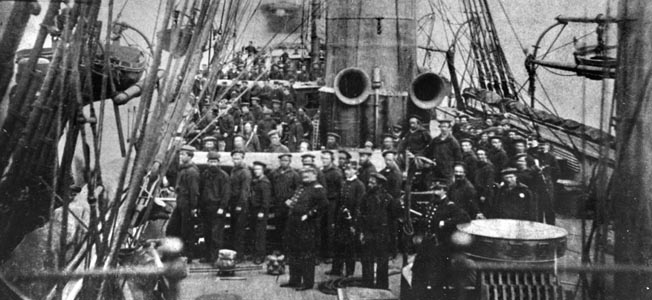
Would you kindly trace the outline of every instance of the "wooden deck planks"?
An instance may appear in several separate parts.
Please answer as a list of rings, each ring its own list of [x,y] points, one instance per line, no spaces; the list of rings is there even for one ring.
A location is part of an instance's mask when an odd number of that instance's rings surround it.
[[[248,278],[243,281],[221,281],[213,274],[204,273],[202,274],[192,274],[181,282],[181,300],[193,300],[203,295],[226,293],[237,294],[241,296],[243,300],[276,299],[285,299],[330,300],[337,299],[337,296],[324,294],[317,289],[317,283],[314,289],[302,292],[298,292],[290,288],[280,288],[279,285],[288,281],[289,276],[286,274],[278,277],[278,282],[276,276],[267,275],[264,270],[259,270],[255,271],[248,271],[238,272],[235,276]],[[323,275],[325,271],[330,270],[330,264],[322,264],[316,267],[316,283],[335,278],[335,277]],[[395,295],[398,295],[400,283],[400,279],[399,275],[390,276],[390,288]],[[390,262],[390,272],[395,271],[400,267],[401,263],[400,258]],[[357,263],[355,276],[361,276],[361,267],[359,263]],[[207,264],[192,263],[191,267],[208,267]],[[241,266],[247,266],[251,263],[246,263]]]

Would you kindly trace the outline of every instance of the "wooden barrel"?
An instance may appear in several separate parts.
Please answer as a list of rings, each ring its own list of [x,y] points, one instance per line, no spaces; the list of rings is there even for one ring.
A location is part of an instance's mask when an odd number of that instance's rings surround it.
[[[469,223],[457,225],[458,230],[471,236],[471,243],[467,250],[467,254],[472,258],[488,261],[498,262],[543,263],[553,262],[564,255],[566,248],[568,232],[562,228],[537,222],[506,219],[489,219],[485,220],[474,220]]]

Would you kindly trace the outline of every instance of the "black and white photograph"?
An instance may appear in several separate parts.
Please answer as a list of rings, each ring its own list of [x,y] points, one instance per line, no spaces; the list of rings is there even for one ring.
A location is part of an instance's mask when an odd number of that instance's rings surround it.
[[[0,300],[263,300],[589,300],[652,299],[652,0],[0,0]]]

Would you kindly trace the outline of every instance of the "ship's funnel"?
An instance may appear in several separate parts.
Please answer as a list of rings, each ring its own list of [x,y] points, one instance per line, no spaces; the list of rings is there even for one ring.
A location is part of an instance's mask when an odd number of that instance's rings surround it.
[[[334,80],[334,90],[336,95],[339,100],[348,105],[358,105],[366,101],[371,92],[371,80],[368,74],[361,69],[351,67],[353,68],[346,68],[340,71],[336,76]]]
[[[447,79],[431,72],[427,72],[419,75],[413,80],[410,86],[410,97],[413,103],[418,107],[422,109],[431,109],[439,105],[445,97],[449,95],[451,90],[451,84]]]

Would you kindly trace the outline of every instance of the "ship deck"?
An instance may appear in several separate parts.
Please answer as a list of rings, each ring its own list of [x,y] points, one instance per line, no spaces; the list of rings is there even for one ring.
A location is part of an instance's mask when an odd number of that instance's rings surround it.
[[[288,281],[289,277],[287,273],[278,277],[267,274],[262,270],[236,272],[235,277],[244,277],[246,280],[225,280],[213,273],[191,274],[181,282],[181,300],[193,300],[224,299],[235,300],[237,297],[225,295],[238,295],[242,300],[273,299],[309,299],[313,300],[330,299],[337,299],[336,295],[329,295],[319,291],[316,283],[314,289],[298,292],[291,288],[282,288],[278,286]],[[321,264],[316,266],[315,283],[337,278],[325,275],[326,271],[330,270],[330,264]],[[398,300],[400,282],[400,278],[397,274],[390,276],[390,289]],[[401,265],[401,258],[390,261],[390,274],[398,272]],[[210,267],[206,264],[193,262],[190,266],[191,270],[203,267]],[[356,266],[355,276],[361,276],[361,267],[359,262]],[[238,266],[254,266],[250,262]]]

